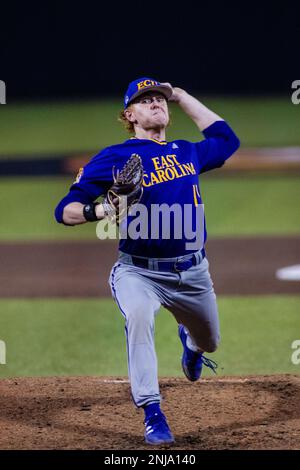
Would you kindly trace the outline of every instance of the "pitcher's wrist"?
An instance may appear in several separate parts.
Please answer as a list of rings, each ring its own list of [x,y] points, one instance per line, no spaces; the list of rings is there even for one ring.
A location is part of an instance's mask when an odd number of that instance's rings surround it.
[[[95,210],[96,214],[96,215],[99,220],[101,220],[105,217],[105,213],[104,209],[103,204],[99,204],[99,206],[98,204]]]

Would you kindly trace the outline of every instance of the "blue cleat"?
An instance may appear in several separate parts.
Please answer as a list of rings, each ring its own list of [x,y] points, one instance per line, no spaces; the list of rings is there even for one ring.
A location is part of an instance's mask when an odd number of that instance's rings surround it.
[[[192,350],[188,348],[187,343],[187,334],[183,325],[179,325],[178,329],[178,333],[184,349],[182,357],[182,368],[184,373],[188,380],[192,381],[192,382],[196,381],[200,378],[202,370],[202,366],[204,365],[212,369],[215,374],[216,372],[217,364],[213,361],[205,357],[202,352],[197,352]]]
[[[152,445],[167,444],[171,444],[175,442],[174,436],[172,434],[168,425],[165,415],[161,412],[155,413],[149,418],[145,422],[145,433],[144,435],[146,443]]]

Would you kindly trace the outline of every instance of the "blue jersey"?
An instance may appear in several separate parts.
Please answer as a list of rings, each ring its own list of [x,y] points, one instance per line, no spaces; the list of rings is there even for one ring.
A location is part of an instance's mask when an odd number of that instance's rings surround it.
[[[174,228],[172,224],[168,238],[163,238],[160,227],[154,238],[150,233],[151,221],[151,207],[165,204],[169,207],[181,206],[183,215],[186,206],[192,209],[185,214],[191,219],[191,229],[197,228],[198,206],[203,204],[199,184],[199,174],[221,166],[239,148],[239,140],[227,123],[223,121],[217,121],[203,131],[205,139],[197,143],[193,143],[183,140],[177,140],[170,142],[160,142],[153,139],[141,139],[131,138],[120,144],[105,148],[86,165],[76,181],[71,187],[69,193],[58,205],[55,213],[57,221],[63,223],[63,210],[66,205],[72,202],[90,203],[94,201],[100,196],[105,194],[113,182],[112,175],[112,168],[121,169],[132,153],[137,153],[142,158],[144,170],[142,203],[148,210],[147,215],[149,232],[147,236],[142,236],[136,239],[129,237],[120,239],[119,248],[123,252],[138,256],[165,258],[181,256],[197,250],[202,247],[188,249],[186,244],[193,241],[185,235],[184,230],[179,238],[174,235]],[[204,244],[207,237],[204,219],[202,239]],[[127,217],[127,226],[139,213]],[[170,220],[177,217],[177,212],[170,211]]]

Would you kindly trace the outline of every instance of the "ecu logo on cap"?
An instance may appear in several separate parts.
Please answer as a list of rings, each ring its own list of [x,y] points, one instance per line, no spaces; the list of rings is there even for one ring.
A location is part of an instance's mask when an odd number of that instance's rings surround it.
[[[145,80],[143,81],[142,81],[137,84],[138,88],[138,90],[140,90],[147,87],[152,86],[157,86],[158,84],[158,82],[157,81],[149,80]]]

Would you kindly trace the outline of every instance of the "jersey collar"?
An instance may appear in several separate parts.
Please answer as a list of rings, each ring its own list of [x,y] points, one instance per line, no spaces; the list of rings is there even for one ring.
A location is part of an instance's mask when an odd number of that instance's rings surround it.
[[[129,138],[131,139],[127,139],[130,140],[146,141],[150,141],[149,140],[154,142],[160,145],[167,145],[167,141],[159,141],[155,139],[152,138],[148,139],[141,139],[134,137]]]

